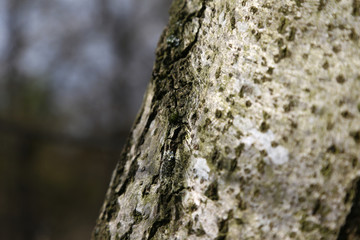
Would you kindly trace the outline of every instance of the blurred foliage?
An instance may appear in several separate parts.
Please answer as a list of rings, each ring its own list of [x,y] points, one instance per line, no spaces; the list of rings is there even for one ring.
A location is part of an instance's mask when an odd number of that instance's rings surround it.
[[[89,239],[90,235],[104,198],[111,175],[136,113],[141,103],[144,90],[150,78],[156,44],[162,30],[167,20],[167,11],[171,0],[136,1],[124,0],[77,0],[73,1],[53,0],[0,0],[0,239],[23,240],[42,239]]]
[[[33,124],[40,123],[44,124],[44,121],[54,118],[51,114],[52,113],[51,108],[53,105],[51,98],[52,94],[51,90],[48,85],[48,81],[42,81],[38,79],[33,79],[27,76],[21,76],[13,77],[11,78],[3,80],[7,83],[8,88],[7,91],[8,96],[7,105],[5,111],[3,111],[3,118],[10,118],[14,121],[24,122],[24,124]]]

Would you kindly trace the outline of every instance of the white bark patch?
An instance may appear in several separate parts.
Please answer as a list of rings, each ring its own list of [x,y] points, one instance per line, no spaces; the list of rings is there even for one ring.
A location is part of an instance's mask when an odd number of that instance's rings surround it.
[[[199,219],[199,221],[204,229],[204,232],[205,230],[207,236],[211,239],[215,239],[218,234],[218,228],[217,221],[218,223],[218,218],[221,217],[218,210],[217,211],[217,206],[212,202],[210,201],[206,203],[205,208],[202,209],[200,214],[198,215]],[[194,220],[196,219],[196,218],[197,213],[192,215]]]
[[[253,145],[257,148],[261,150],[265,150],[268,154],[267,158],[273,163],[279,165],[283,164],[287,162],[288,162],[289,157],[289,153],[287,149],[282,146],[278,146],[274,147],[271,146],[271,142],[275,139],[273,132],[270,130],[265,133],[260,132],[256,129],[252,129],[249,131],[250,135],[242,139],[243,143],[248,146],[248,147]]]
[[[245,22],[240,22],[240,21],[236,23],[236,26],[239,32],[243,32],[243,33],[247,32],[247,31],[249,27],[247,23]]]
[[[210,169],[207,163],[206,159],[202,158],[196,158],[194,162],[194,166],[193,168],[195,175],[196,176],[203,179],[208,180]]]
[[[115,237],[117,233],[117,225],[116,221],[110,221],[112,222],[108,222],[110,223],[108,224],[111,237],[111,240],[114,239],[115,239]]]
[[[226,24],[225,13],[226,12],[221,12],[219,16],[219,20],[218,20],[221,26],[224,26]]]

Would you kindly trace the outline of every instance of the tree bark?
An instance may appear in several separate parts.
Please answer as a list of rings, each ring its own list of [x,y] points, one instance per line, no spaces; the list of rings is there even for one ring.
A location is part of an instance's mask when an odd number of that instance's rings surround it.
[[[360,0],[285,1],[227,0],[218,1],[204,0],[174,0],[170,12],[170,21],[159,42],[153,73],[142,107],[112,178],[103,207],[93,234],[95,239],[360,239],[360,40]]]

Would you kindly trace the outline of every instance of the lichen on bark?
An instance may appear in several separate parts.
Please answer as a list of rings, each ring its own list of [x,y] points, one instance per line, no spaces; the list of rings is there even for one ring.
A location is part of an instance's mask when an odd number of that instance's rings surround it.
[[[111,181],[110,186],[93,235],[94,239],[359,239],[359,223],[360,129],[360,15],[359,1],[297,1],[175,0],[171,8],[169,23],[159,41],[153,73],[141,110]]]

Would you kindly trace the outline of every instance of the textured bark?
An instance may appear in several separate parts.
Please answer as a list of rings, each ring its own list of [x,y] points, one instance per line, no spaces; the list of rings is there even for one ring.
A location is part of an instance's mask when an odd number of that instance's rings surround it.
[[[225,0],[219,1],[175,0],[170,11],[170,21],[159,42],[153,74],[141,110],[111,181],[110,186],[93,235],[93,239],[360,239],[360,41],[360,4],[359,0],[281,1],[247,1]]]

